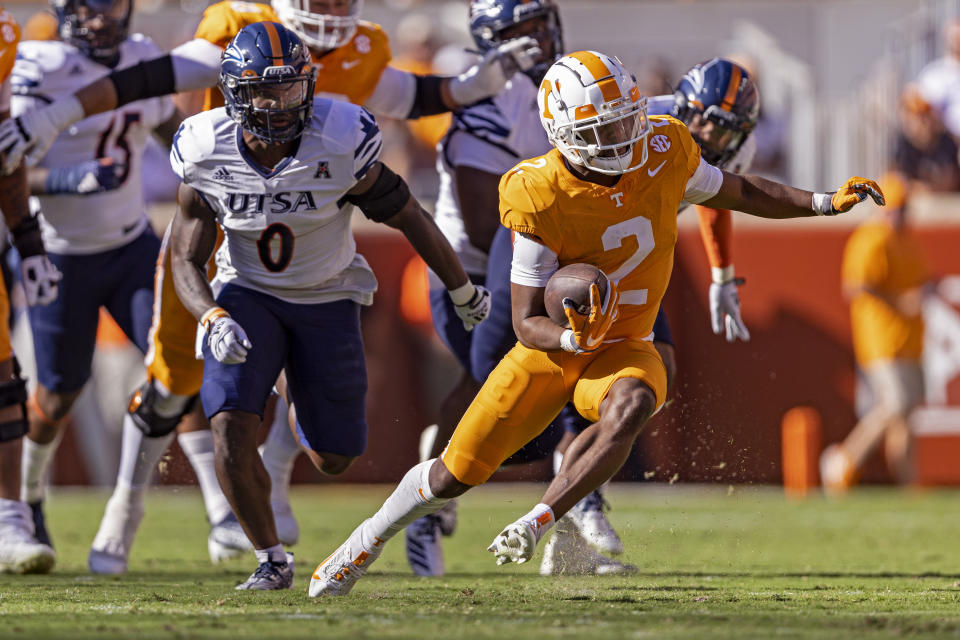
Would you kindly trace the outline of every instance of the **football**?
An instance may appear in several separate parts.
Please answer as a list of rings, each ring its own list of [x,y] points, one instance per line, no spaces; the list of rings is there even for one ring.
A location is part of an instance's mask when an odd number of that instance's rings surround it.
[[[553,274],[547,284],[544,295],[544,301],[547,312],[552,321],[561,326],[565,327],[569,326],[564,310],[563,303],[563,298],[570,298],[576,303],[578,312],[584,315],[590,314],[590,288],[593,283],[597,283],[601,297],[605,296],[607,289],[607,279],[603,271],[594,265],[583,263],[575,263],[563,267]]]

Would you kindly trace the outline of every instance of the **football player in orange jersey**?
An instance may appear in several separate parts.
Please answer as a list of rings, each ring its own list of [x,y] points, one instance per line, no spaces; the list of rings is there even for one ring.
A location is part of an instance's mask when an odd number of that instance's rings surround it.
[[[562,57],[548,71],[537,94],[542,123],[556,150],[520,163],[502,178],[500,186],[501,222],[516,234],[511,280],[513,320],[519,342],[494,370],[464,416],[442,456],[411,468],[378,512],[358,526],[348,539],[314,571],[309,595],[346,595],[381,553],[385,542],[415,519],[442,507],[448,500],[484,483],[506,458],[541,431],[570,399],[593,425],[581,433],[568,448],[564,463],[538,505],[498,534],[489,548],[499,563],[529,561],[540,538],[568,509],[620,469],[645,422],[665,402],[666,376],[662,360],[648,338],[670,276],[677,233],[676,213],[683,200],[774,219],[839,214],[870,196],[882,205],[880,189],[873,181],[854,177],[833,193],[812,193],[752,176],[729,174],[706,163],[685,125],[669,116],[647,118],[645,102],[632,75],[615,58],[586,50]],[[604,298],[594,286],[588,315],[579,315],[572,303],[567,307],[568,329],[548,319],[542,297],[547,280],[560,266],[579,262],[594,264],[608,274],[610,285]]]
[[[57,133],[79,119],[138,100],[184,90],[205,89],[204,109],[223,105],[222,95],[215,89],[223,49],[244,26],[263,21],[281,21],[307,43],[319,72],[315,92],[364,105],[377,115],[408,119],[442,112],[491,96],[501,89],[513,72],[531,65],[540,50],[532,38],[517,38],[485,54],[478,64],[457,77],[419,76],[389,67],[391,55],[387,36],[379,26],[359,19],[363,0],[274,0],[273,5],[233,0],[224,0],[208,7],[193,39],[173,50],[170,54],[107,75],[66,98],[23,115],[0,132],[0,148],[8,148],[2,170],[15,168],[26,151],[29,163],[41,157]],[[148,437],[131,437],[120,456],[135,462],[127,466],[133,473],[152,468],[163,454],[176,426],[189,411],[202,383],[202,364],[194,358],[195,321],[179,302],[171,282],[168,244],[164,242],[162,259],[158,263],[155,314],[147,360],[148,382],[132,396],[126,421]],[[213,463],[213,439],[202,418],[178,438],[200,481],[211,529],[207,546],[214,562],[250,547],[217,483]],[[264,449],[264,460],[272,478],[274,507],[282,541],[295,544],[299,533],[286,496],[293,459],[300,451],[285,425],[272,430]],[[91,552],[105,559],[109,549],[117,550],[105,571],[124,566],[137,526],[123,514],[142,511],[136,503],[111,500]],[[328,455],[322,470],[336,474],[345,470],[346,464]],[[286,416],[286,404],[281,402],[277,413]]]
[[[20,377],[20,370],[12,351],[8,324],[9,298],[6,288],[0,279],[0,572],[31,573],[47,573],[55,563],[55,552],[50,546],[37,541],[30,509],[20,498],[21,443],[28,429],[26,409],[26,381]],[[0,210],[22,260],[22,275],[28,305],[48,304],[56,298],[59,273],[46,257],[38,222],[29,212],[26,168],[21,169],[0,178]],[[11,88],[10,78],[20,37],[20,28],[8,12],[0,8],[0,121],[7,121],[10,116]]]

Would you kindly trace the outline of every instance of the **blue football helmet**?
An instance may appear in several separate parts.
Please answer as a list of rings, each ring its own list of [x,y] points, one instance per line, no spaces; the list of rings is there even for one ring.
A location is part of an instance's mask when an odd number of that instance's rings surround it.
[[[701,154],[707,162],[721,168],[735,155],[756,125],[759,113],[759,95],[755,84],[745,69],[732,61],[720,58],[714,58],[691,68],[681,79],[674,92],[673,116],[689,125],[697,118],[710,122],[720,130],[720,148],[708,141],[694,137],[701,148]]]
[[[132,0],[52,0],[51,4],[58,19],[59,35],[62,40],[74,46],[93,61],[112,67],[119,61],[119,46],[128,37]]]
[[[553,0],[471,0],[469,10],[469,28],[474,41],[481,52],[486,52],[517,36],[505,35],[504,31],[531,19],[543,19],[544,25],[543,30],[530,34],[542,44],[549,43],[552,51],[544,50],[542,59],[525,72],[538,86],[550,66],[564,54],[563,34],[557,7]]]
[[[261,22],[246,26],[237,34],[222,55],[218,86],[224,96],[227,113],[246,131],[270,143],[290,142],[301,134],[312,114],[316,74],[308,48],[295,33],[278,23]]]

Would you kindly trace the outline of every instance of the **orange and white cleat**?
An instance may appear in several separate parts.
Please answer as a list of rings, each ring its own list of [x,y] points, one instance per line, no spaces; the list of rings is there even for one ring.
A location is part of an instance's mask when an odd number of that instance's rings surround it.
[[[318,566],[312,576],[308,591],[310,597],[316,597],[325,595],[344,596],[348,594],[382,552],[384,542],[376,537],[372,549],[365,548],[361,541],[361,531],[363,524],[362,522],[338,549]]]
[[[824,492],[830,496],[842,495],[857,483],[858,471],[849,454],[841,444],[833,444],[826,447],[820,456],[820,470],[821,482]]]

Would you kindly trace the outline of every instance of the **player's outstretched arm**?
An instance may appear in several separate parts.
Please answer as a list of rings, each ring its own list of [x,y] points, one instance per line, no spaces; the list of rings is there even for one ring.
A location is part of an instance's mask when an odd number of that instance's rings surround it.
[[[456,312],[468,330],[486,318],[490,310],[490,296],[487,290],[470,282],[456,254],[431,217],[411,194],[405,182],[384,164],[377,160],[366,174],[346,196],[348,202],[358,207],[369,219],[386,224],[402,232],[416,251],[443,282],[456,308]]]
[[[391,67],[385,69],[373,93],[363,106],[379,115],[402,119],[413,119],[448,112],[493,96],[500,92],[514,73],[528,69],[536,63],[542,53],[536,39],[523,37],[508,41],[493,49],[489,50],[479,62],[458,76],[418,75]]]
[[[718,192],[712,197],[699,203],[708,207],[737,210],[755,216],[774,219],[781,219],[822,215],[834,215],[848,211],[855,205],[869,197],[882,206],[884,201],[880,188],[873,180],[857,177],[850,178],[836,191],[824,193],[814,193],[751,175],[741,176],[723,171],[723,180]]]
[[[204,40],[197,39],[180,46],[171,53],[115,71],[89,84],[72,94],[0,124],[0,148],[3,152],[0,173],[7,174],[16,169],[25,158],[29,165],[35,165],[45,154],[59,133],[83,118],[115,109],[134,101],[215,85],[219,71],[220,48]]]

